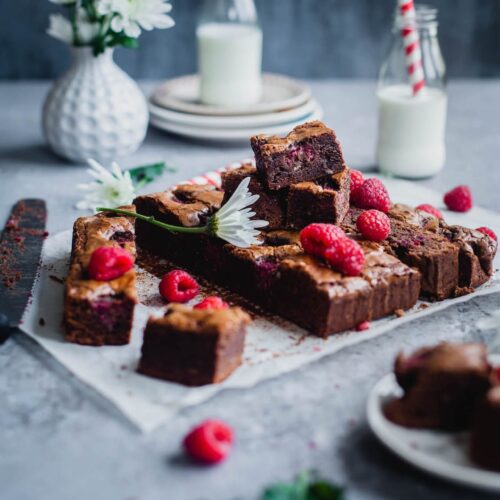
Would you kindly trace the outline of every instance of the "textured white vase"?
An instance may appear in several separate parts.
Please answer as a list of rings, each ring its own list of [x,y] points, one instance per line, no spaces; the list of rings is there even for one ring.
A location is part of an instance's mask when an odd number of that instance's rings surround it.
[[[147,129],[149,115],[146,99],[135,82],[113,62],[113,49],[109,49],[95,58],[90,47],[73,48],[73,64],[67,73],[54,84],[46,99],[43,110],[43,129],[46,140],[58,155],[77,162],[83,162],[90,158],[106,161],[135,152],[143,142]]]

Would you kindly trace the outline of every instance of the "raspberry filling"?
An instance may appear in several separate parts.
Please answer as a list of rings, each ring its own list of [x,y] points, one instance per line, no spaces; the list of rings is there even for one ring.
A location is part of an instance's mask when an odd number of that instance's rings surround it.
[[[105,296],[98,299],[91,301],[90,306],[97,317],[100,325],[104,326],[106,330],[112,332],[123,314],[123,309],[121,299],[120,297]]]
[[[274,258],[265,257],[256,261],[255,265],[257,269],[257,280],[260,287],[264,288],[268,288],[272,285],[276,271],[280,263]]]
[[[123,248],[109,247],[99,247],[92,253],[88,267],[88,274],[91,279],[102,281],[108,281],[119,278],[133,267],[134,261],[133,256]]]
[[[315,151],[313,147],[309,144],[304,144],[302,145],[294,146],[290,147],[288,151],[285,156],[284,161],[287,166],[291,167],[297,163],[305,160],[312,161],[315,157]]]
[[[213,464],[222,461],[229,453],[234,439],[232,429],[228,425],[221,421],[215,420],[207,420],[196,427],[186,436],[183,443],[186,452],[189,456],[197,461],[208,464]]]
[[[166,274],[161,281],[159,285],[159,290],[161,295],[166,301],[183,303],[187,302],[197,296],[199,292],[199,286],[195,279],[187,272],[180,270],[175,270]]]

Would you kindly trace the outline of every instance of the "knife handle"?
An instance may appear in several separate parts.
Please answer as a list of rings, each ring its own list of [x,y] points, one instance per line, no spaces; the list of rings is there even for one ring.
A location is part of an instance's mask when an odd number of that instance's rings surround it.
[[[12,331],[12,328],[8,319],[6,315],[0,313],[0,344],[3,344],[7,339],[10,335]]]

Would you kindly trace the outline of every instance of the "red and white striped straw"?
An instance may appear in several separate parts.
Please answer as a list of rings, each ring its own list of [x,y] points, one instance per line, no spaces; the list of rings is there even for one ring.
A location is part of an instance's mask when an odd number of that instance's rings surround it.
[[[399,11],[402,22],[402,28],[401,33],[403,40],[407,70],[414,97],[425,87],[425,82],[422,64],[422,55],[420,45],[418,30],[416,26],[416,16],[414,2],[413,0],[398,0]]]

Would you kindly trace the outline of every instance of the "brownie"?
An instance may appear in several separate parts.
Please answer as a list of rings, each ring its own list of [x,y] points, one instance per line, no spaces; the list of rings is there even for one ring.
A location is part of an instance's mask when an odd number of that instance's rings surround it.
[[[137,299],[135,270],[130,270],[118,278],[110,281],[100,281],[89,279],[87,269],[93,251],[100,247],[122,247],[135,257],[134,219],[110,213],[101,213],[97,215],[78,218],[74,225],[70,268],[65,282],[64,301],[64,324],[66,339],[71,342],[88,345],[118,345],[127,344],[130,340],[134,309]],[[132,211],[135,207],[121,207]]]
[[[406,264],[419,270],[421,274],[420,284],[421,288],[420,293],[423,298],[438,300],[453,297],[456,293],[458,285],[459,261],[459,248],[442,235],[408,222],[393,213],[389,212],[391,227],[391,232],[383,243],[387,251],[391,253]],[[357,234],[356,223],[357,218],[363,210],[351,207],[343,225],[344,229],[351,233]]]
[[[269,192],[262,184],[257,174],[256,167],[250,164],[244,164],[241,167],[227,171],[222,174],[222,189],[224,192],[224,204],[229,199],[243,179],[247,177],[250,177],[249,190],[252,194],[260,195],[258,201],[252,205],[252,209],[256,214],[255,218],[268,221],[269,224],[266,229],[276,229],[285,227],[286,197],[286,190],[276,191]]]
[[[265,187],[270,190],[282,189],[298,182],[315,180],[319,178],[334,174],[344,169],[344,162],[340,144],[334,132],[319,121],[314,121],[297,126],[285,137],[258,135],[251,138],[251,145],[255,155],[257,170]]]
[[[395,423],[406,427],[436,429],[454,431],[466,429],[470,424],[478,403],[483,397],[490,386],[491,367],[488,362],[486,346],[476,343],[460,344],[442,343],[436,346],[421,348],[409,356],[400,353],[396,359],[394,372],[398,383],[404,392],[403,396],[388,403],[384,410],[388,419]]]
[[[224,310],[208,309],[199,310],[180,305],[171,305],[163,317],[150,317],[145,329],[140,362],[137,371],[145,375],[191,386],[196,386],[221,382],[229,376],[241,364],[247,325],[250,323],[250,317],[238,307],[232,307]]]
[[[275,312],[313,333],[323,337],[353,328],[362,322],[376,319],[394,312],[399,309],[405,310],[412,307],[417,301],[419,290],[419,273],[385,252],[381,246],[375,243],[359,241],[365,254],[365,268],[361,275],[356,277],[345,276],[333,270],[324,263],[308,255],[299,255],[283,260],[278,267],[276,281],[271,293],[271,308]]]
[[[341,172],[313,181],[302,182],[291,185],[289,189],[287,201],[287,226],[290,228],[300,229],[311,223],[324,223],[341,224],[349,209],[350,183],[350,177],[349,170],[346,166]]]
[[[473,461],[477,464],[485,468],[493,470],[500,471],[500,386],[490,389],[480,403],[478,410],[474,418],[471,430],[470,449],[470,454]]]

